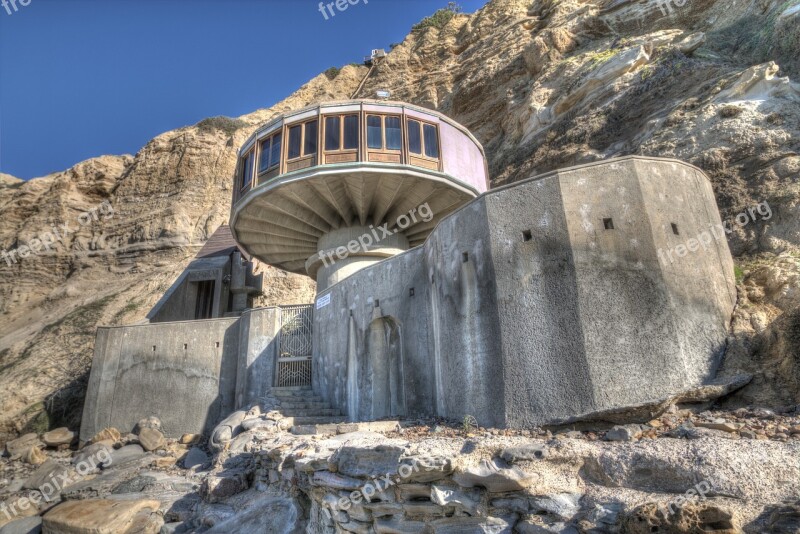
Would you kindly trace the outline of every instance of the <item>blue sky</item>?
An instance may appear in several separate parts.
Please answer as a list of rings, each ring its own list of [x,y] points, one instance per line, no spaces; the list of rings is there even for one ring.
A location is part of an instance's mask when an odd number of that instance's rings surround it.
[[[387,48],[405,37],[413,24],[447,4],[447,0],[361,0],[326,20],[318,10],[319,0],[16,0],[17,12],[7,0],[11,15],[0,5],[0,172],[28,179],[67,169],[79,161],[105,154],[136,153],[147,141],[160,133],[218,115],[237,116],[274,104],[329,67],[361,61],[372,48]],[[466,13],[480,8],[487,0],[460,0]]]

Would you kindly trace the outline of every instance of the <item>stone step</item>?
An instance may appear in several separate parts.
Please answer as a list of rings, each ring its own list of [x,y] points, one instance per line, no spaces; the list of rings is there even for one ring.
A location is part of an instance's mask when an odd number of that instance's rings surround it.
[[[336,424],[347,422],[347,417],[339,415],[341,416],[329,416],[321,417],[301,416],[289,418],[290,420],[286,423],[290,423],[292,427],[304,425],[313,425]]]
[[[296,391],[277,391],[273,389],[272,392],[273,395],[280,399],[284,398],[305,397],[309,397],[315,394],[313,389],[299,389]]]
[[[321,401],[306,401],[298,400],[296,401],[281,401],[280,407],[282,410],[293,409],[327,409],[332,408],[328,402],[320,400]]]
[[[294,391],[312,391],[315,389],[310,386],[288,386],[280,388],[272,388],[272,393],[290,393]]]
[[[331,435],[342,434],[361,431],[380,432],[393,432],[398,430],[401,425],[396,419],[392,421],[384,421],[360,423],[328,423],[306,424],[299,424],[291,428],[291,432],[296,435]]]
[[[317,408],[309,409],[285,409],[282,407],[279,411],[286,417],[308,417],[319,416],[323,417],[340,415],[338,410],[330,408],[324,409]]]

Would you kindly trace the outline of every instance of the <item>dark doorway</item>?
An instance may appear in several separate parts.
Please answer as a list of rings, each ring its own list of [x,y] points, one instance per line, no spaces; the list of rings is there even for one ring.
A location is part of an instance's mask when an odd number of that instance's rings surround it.
[[[213,318],[213,308],[215,288],[215,280],[207,280],[203,281],[197,282],[197,297],[195,311],[195,319],[197,320]]]

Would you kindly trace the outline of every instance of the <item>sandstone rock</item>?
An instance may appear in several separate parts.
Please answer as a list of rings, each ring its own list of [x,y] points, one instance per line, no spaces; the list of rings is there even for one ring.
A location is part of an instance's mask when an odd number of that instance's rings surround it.
[[[273,534],[302,534],[306,532],[303,510],[296,500],[271,496],[265,496],[252,502],[249,506],[239,512],[233,517],[217,524],[207,532],[211,534],[225,534],[253,532],[263,532]]]
[[[512,529],[513,525],[516,521],[516,515],[508,518],[492,517],[479,518],[461,517],[450,517],[433,521],[429,523],[432,527],[433,534],[453,534],[484,533],[489,532],[499,534],[512,534]]]
[[[43,464],[47,460],[47,456],[39,447],[33,446],[35,447],[31,447],[26,451],[22,453],[21,458],[22,461],[31,465],[37,466]]]
[[[202,436],[197,434],[183,434],[179,440],[179,443],[185,445],[191,445],[199,442]]]
[[[767,528],[766,532],[770,534],[795,534],[800,532],[800,500],[793,503],[787,503],[773,507],[768,516],[767,521]]]
[[[207,463],[209,459],[205,452],[201,449],[197,447],[193,447],[184,459],[183,464],[184,468],[189,469],[200,466],[202,466]]]
[[[164,445],[164,436],[160,431],[150,427],[141,428],[138,438],[140,443],[144,450],[149,452],[158,449]]]
[[[440,506],[454,506],[458,509],[462,510],[473,516],[478,514],[478,508],[481,503],[481,492],[476,490],[469,490],[439,485],[432,485],[429,490],[430,500]]]
[[[468,488],[477,486],[484,487],[489,491],[495,493],[521,490],[531,486],[536,480],[535,476],[529,474],[516,467],[506,467],[501,464],[502,460],[482,460],[478,466],[467,468],[453,475],[453,479],[460,485]]]
[[[42,441],[48,446],[53,447],[57,447],[61,445],[69,445],[75,440],[76,434],[67,428],[59,428],[43,434]]]
[[[6,451],[12,460],[18,459],[32,447],[41,447],[42,443],[38,440],[38,435],[34,433],[29,433],[7,443],[6,444]]]
[[[0,528],[0,534],[40,534],[42,531],[42,519],[38,516],[29,517],[15,520],[1,527]]]
[[[360,480],[331,473],[327,471],[319,471],[314,473],[311,481],[313,485],[321,486],[329,488],[347,490],[353,491],[359,489],[363,486],[363,482]]]
[[[628,425],[623,426],[615,426],[605,434],[604,439],[607,441],[633,441],[641,437],[642,432],[640,426]]]
[[[106,428],[93,437],[90,441],[90,443],[96,443],[109,440],[115,443],[119,442],[121,438],[121,434],[117,429],[113,428]]]
[[[570,520],[580,511],[580,500],[583,494],[569,493],[542,496],[532,497],[530,500],[530,509],[532,513],[546,512],[554,515],[560,519],[565,520]]]
[[[220,452],[225,446],[229,442],[242,431],[242,423],[247,415],[247,411],[241,410],[230,415],[217,426],[212,433],[209,443],[209,447],[213,453]]]
[[[513,464],[522,461],[527,461],[540,460],[546,458],[548,454],[549,447],[543,444],[529,444],[523,446],[504,449],[501,451],[500,456],[503,460]]]
[[[145,454],[146,454],[142,446],[133,444],[125,446],[112,452],[111,457],[110,465],[115,467],[144,458]]]
[[[83,500],[81,501],[69,501],[58,506],[46,514],[43,519],[43,529],[48,534],[155,534],[160,531],[163,521],[158,513],[160,502],[153,500],[120,501],[102,500]]]
[[[706,42],[706,35],[702,32],[696,32],[687,36],[675,44],[677,48],[683,55],[690,55]]]
[[[404,447],[388,445],[379,445],[372,447],[362,447],[346,446],[338,450],[331,459],[331,463],[337,466],[336,472],[346,476],[368,478],[390,474],[395,476],[400,465],[400,458],[404,451]]]
[[[695,426],[702,428],[707,428],[715,430],[719,430],[730,433],[735,432],[742,426],[722,420],[716,420],[714,421],[695,421]]]
[[[690,502],[679,506],[670,508],[660,506],[655,503],[648,503],[638,506],[623,518],[623,531],[632,534],[649,534],[653,532],[669,532],[678,534],[700,532],[712,532],[718,534],[739,534],[743,533],[732,513],[725,509],[710,503],[704,502],[696,503]]]
[[[49,500],[56,496],[65,485],[65,481],[70,475],[69,470],[53,460],[47,460],[25,480],[23,487],[30,490],[38,490]]]
[[[419,482],[423,483],[432,482],[444,479],[453,472],[453,466],[452,461],[449,457],[441,456],[412,456],[414,457],[405,458],[401,461],[402,465],[407,467],[401,467],[403,473],[411,473],[404,477],[404,481],[409,482]]]
[[[521,521],[515,525],[515,531],[521,534],[579,534],[579,530],[572,526],[562,522],[558,522],[549,524],[541,524],[528,520],[524,521]]]
[[[246,473],[240,471],[238,472],[226,472],[223,474],[209,475],[204,478],[200,491],[201,495],[206,502],[213,503],[219,503],[224,501],[232,496],[245,491],[249,487]]]
[[[134,430],[135,433],[140,434],[142,430],[147,429],[152,429],[161,432],[162,428],[162,422],[158,417],[154,416],[149,416],[138,421],[138,422]]]
[[[73,456],[72,463],[75,465],[83,465],[87,466],[92,465],[98,466],[105,463],[109,462],[112,457],[113,448],[106,443],[94,443],[85,447]]]
[[[178,461],[177,457],[171,456],[160,457],[156,458],[153,464],[156,467],[163,469],[167,469],[176,465]]]

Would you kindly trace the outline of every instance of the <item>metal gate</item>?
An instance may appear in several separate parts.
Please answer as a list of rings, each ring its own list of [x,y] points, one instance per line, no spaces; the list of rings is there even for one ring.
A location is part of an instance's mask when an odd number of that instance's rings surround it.
[[[310,386],[312,378],[312,343],[313,305],[301,305],[281,307],[281,329],[279,335],[279,346],[276,379],[276,387]]]

